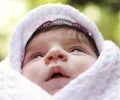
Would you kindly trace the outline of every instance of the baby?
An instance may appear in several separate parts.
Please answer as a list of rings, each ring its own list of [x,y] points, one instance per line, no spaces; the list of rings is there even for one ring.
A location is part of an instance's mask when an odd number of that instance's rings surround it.
[[[46,100],[120,100],[120,49],[113,42],[108,40],[104,40],[96,25],[88,18],[79,11],[72,7],[68,5],[60,4],[45,4],[34,9],[24,17],[16,27],[11,39],[10,50],[8,55],[0,64],[0,100]]]
[[[39,26],[35,32],[34,32],[32,36],[28,41],[26,45],[25,50],[24,58],[22,64],[22,74],[26,77],[32,81],[36,83],[41,87],[46,90],[49,94],[53,95],[54,94],[61,89],[72,80],[85,71],[95,62],[99,54],[96,46],[94,41],[90,35],[89,34],[88,30],[83,27],[79,24],[65,19],[56,19],[50,22],[48,21]]]

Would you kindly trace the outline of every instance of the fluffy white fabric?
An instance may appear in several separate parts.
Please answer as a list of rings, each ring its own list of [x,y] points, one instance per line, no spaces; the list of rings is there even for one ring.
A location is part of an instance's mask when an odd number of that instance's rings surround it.
[[[46,6],[39,7],[35,9],[26,16],[23,19],[17,26],[12,37],[11,45],[10,48],[10,52],[8,56],[5,60],[0,63],[0,100],[120,100],[120,51],[118,47],[113,43],[109,41],[103,41],[103,39],[100,33],[95,24],[91,21],[85,16],[77,10],[69,6],[58,4],[55,5],[49,4]],[[53,20],[57,18],[63,18],[68,19],[72,21],[80,23],[83,26],[88,29],[88,31],[92,33],[92,36],[95,41],[95,42],[100,53],[100,55],[97,60],[91,68],[90,68],[73,80],[62,89],[54,95],[52,96],[48,94],[45,90],[38,86],[21,75],[21,64],[24,54],[24,48],[26,44],[26,43],[36,28],[44,22],[49,20]],[[50,9],[51,7],[51,11],[49,11]]]

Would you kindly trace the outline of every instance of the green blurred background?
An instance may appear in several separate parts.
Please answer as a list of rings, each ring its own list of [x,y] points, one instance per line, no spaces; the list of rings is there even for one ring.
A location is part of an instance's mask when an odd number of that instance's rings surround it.
[[[9,43],[11,35],[16,25],[21,18],[29,11],[33,8],[39,5],[41,5],[47,3],[56,3],[60,2],[62,3],[71,5],[78,9],[85,14],[95,22],[106,40],[107,39],[114,41],[120,48],[120,0],[0,0],[0,60],[4,59],[7,55],[9,50]]]

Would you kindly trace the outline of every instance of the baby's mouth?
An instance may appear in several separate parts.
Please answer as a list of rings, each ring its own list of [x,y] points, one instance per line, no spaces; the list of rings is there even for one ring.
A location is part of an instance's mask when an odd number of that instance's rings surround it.
[[[51,77],[50,79],[63,77],[65,76],[61,73],[54,73]]]
[[[60,66],[55,66],[51,68],[49,72],[48,77],[46,81],[52,80],[52,79],[65,78],[69,78],[68,74],[67,76],[66,74]]]

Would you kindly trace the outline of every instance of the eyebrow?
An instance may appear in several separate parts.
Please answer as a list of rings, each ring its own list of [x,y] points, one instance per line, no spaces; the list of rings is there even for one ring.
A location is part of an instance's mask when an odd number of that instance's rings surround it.
[[[39,44],[35,44],[31,46],[27,45],[25,49],[25,53],[26,52],[37,50],[40,48],[43,49],[44,46],[41,45],[37,46]]]

